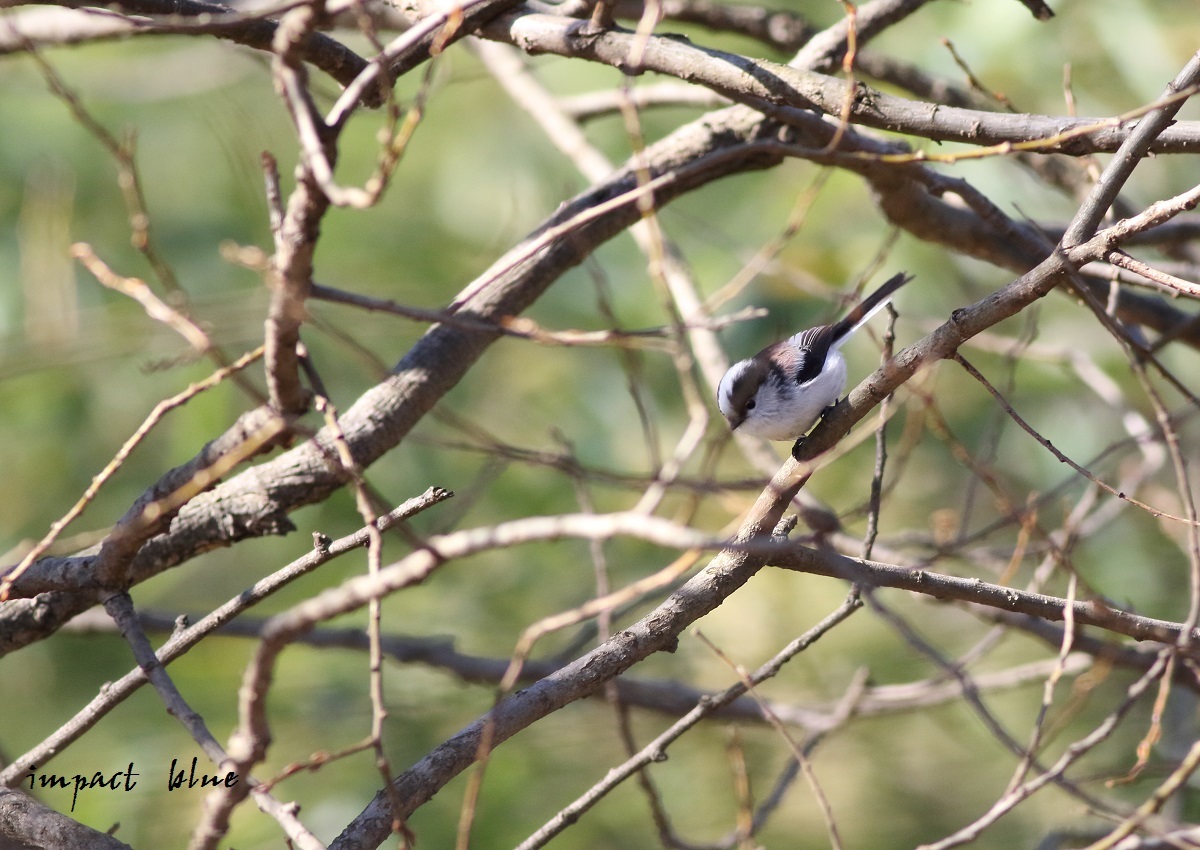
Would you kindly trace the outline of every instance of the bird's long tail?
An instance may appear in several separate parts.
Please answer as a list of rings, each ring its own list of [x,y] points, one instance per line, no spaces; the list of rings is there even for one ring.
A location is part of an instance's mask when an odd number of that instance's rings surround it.
[[[841,344],[851,334],[887,304],[899,288],[911,280],[912,276],[905,273],[897,273],[864,299],[843,318],[833,325],[831,345],[835,347]]]

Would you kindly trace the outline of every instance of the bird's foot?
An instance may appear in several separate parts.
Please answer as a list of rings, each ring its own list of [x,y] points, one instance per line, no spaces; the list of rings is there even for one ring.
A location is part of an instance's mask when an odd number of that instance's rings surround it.
[[[801,456],[802,448],[806,440],[806,436],[801,436],[795,442],[792,448],[791,453],[792,457],[797,461],[801,461]],[[836,401],[824,409],[821,414],[821,420],[827,416],[837,407],[840,402]]]

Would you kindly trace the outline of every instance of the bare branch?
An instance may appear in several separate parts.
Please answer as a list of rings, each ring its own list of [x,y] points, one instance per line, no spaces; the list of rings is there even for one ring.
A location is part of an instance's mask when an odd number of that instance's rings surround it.
[[[82,847],[91,850],[129,850],[129,846],[110,835],[92,829],[35,801],[21,792],[0,787],[0,809],[6,816],[0,820],[0,839],[14,848],[35,847]]]
[[[989,583],[975,578],[967,579],[932,572],[850,558],[836,553],[797,546],[791,550],[770,558],[772,565],[787,569],[839,578],[868,585],[901,589],[943,599],[953,599],[1033,616],[1046,621],[1064,621],[1067,606],[1077,624],[1098,627],[1139,640],[1149,640],[1174,645],[1188,630],[1181,624],[1137,615],[1111,607],[1099,600],[1069,602],[1063,599]],[[1192,637],[1198,636],[1193,628]]]
[[[56,28],[47,33],[44,29],[48,18],[19,16],[6,18],[6,26],[0,29],[0,54],[22,50],[25,37],[44,45],[70,44],[104,38],[159,34],[209,34],[266,52],[270,51],[278,24],[257,14],[240,14],[231,7],[199,0],[118,0],[104,5],[84,0],[45,0],[46,4],[80,11],[68,17],[62,12],[50,20]],[[322,33],[311,33],[298,45],[301,59],[319,68],[343,85],[348,85],[366,66],[365,60],[340,42]],[[277,11],[283,11],[293,3],[289,2]]]
[[[1142,110],[1115,118],[1074,118],[997,113],[916,102],[872,90],[855,90],[843,81],[823,74],[701,47],[670,38],[650,36],[640,54],[640,68],[679,77],[788,123],[803,117],[796,113],[816,109],[829,115],[840,115],[849,95],[851,106],[847,119],[854,124],[936,140],[997,147],[996,154],[1021,149],[1076,155],[1116,150],[1130,134],[1125,125],[1141,114]],[[621,69],[629,66],[635,36],[611,30],[597,35],[583,35],[572,20],[520,9],[497,16],[480,30],[485,37],[510,43],[530,52],[549,53],[603,63]],[[1200,144],[1200,122],[1182,122],[1153,136],[1147,150],[1154,153],[1186,153]],[[1182,86],[1171,91],[1164,102],[1179,104],[1191,90]]]

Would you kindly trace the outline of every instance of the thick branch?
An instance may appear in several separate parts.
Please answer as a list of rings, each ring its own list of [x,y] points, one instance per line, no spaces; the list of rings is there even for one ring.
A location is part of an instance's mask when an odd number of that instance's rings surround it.
[[[90,828],[43,805],[21,792],[0,787],[0,846],[8,848],[58,847],[85,848],[89,850],[129,850],[129,846],[113,837]]]
[[[832,116],[840,115],[847,98],[846,81],[798,68],[703,47],[678,38],[654,36],[644,39],[627,31],[613,29],[597,34],[585,32],[584,22],[531,11],[523,7],[498,16],[480,30],[482,36],[515,45],[532,54],[548,53],[602,63],[629,73],[658,72],[693,83],[782,120],[790,120],[795,112],[815,109]],[[1078,155],[1115,150],[1131,133],[1126,121],[1110,118],[1079,118],[991,112],[913,101],[860,86],[854,93],[849,119],[853,124],[941,141],[952,141],[984,146],[1037,143],[1037,152]],[[1188,153],[1200,150],[1200,122],[1179,122],[1158,136],[1149,149],[1155,153]]]
[[[40,15],[6,19],[17,29],[0,31],[0,55],[27,49],[30,40],[35,44],[68,44],[100,38],[145,34],[208,34],[269,53],[278,25],[276,21],[242,14],[225,5],[194,0],[118,0],[112,3],[90,2],[83,0],[37,0],[37,5],[55,6],[93,13],[80,19],[78,25]],[[348,85],[366,66],[366,60],[332,37],[319,33],[309,33],[297,46],[297,57],[321,70],[343,85]],[[121,15],[103,13],[102,8]]]
[[[665,20],[697,24],[717,31],[734,32],[753,38],[782,50],[795,51],[815,34],[816,30],[804,17],[791,11],[760,6],[733,6],[706,0],[667,0],[661,3],[661,14]],[[614,14],[619,18],[638,20],[643,16],[645,4],[639,0],[620,0],[614,4]]]

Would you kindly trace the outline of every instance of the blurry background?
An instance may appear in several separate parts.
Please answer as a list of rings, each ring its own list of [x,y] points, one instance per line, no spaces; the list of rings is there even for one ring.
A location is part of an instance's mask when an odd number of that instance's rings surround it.
[[[0,547],[10,564],[71,505],[157,401],[210,374],[177,337],[68,259],[69,244],[86,241],[119,273],[153,279],[130,234],[113,162],[23,55],[0,58]],[[260,277],[222,259],[222,245],[272,247],[258,161],[262,150],[277,156],[287,192],[296,155],[294,133],[262,55],[212,38],[152,37],[43,52],[88,111],[115,135],[134,134],[155,247],[177,277],[191,314],[233,355],[261,343],[266,296]],[[580,509],[575,484],[554,467],[508,459],[479,434],[530,452],[571,453],[583,466],[634,477],[632,486],[592,479],[583,485],[597,511],[632,507],[652,462],[628,385],[632,374],[647,401],[660,455],[668,457],[688,419],[669,357],[617,348],[566,348],[502,338],[404,443],[368,471],[370,483],[395,504],[436,484],[459,494],[414,521],[426,533]],[[461,44],[437,61],[426,115],[381,203],[370,211],[334,210],[326,217],[315,267],[319,282],[436,310],[586,182]],[[870,48],[962,84],[947,38],[980,81],[1024,113],[1064,114],[1064,64],[1079,115],[1112,116],[1152,101],[1193,52],[1200,29],[1194,2],[1054,1],[1055,19],[1042,24],[1012,0],[934,3],[873,41]],[[965,536],[1004,518],[1010,509],[953,455],[956,441],[980,458],[1016,504],[1070,481],[1038,506],[1039,523],[1056,529],[1085,492],[1085,483],[1019,431],[963,370],[943,362],[904,389],[889,434],[902,461],[882,514],[880,543],[916,562],[931,558],[938,535]],[[1001,794],[1017,763],[967,706],[959,701],[856,720],[831,734],[812,755],[847,848],[902,847],[937,839],[979,816]],[[833,172],[780,256],[725,309],[764,306],[770,315],[721,333],[731,359],[838,312],[838,299],[887,251],[872,285],[898,269],[917,276],[898,298],[898,348],[1011,279],[1010,273],[891,232],[857,177]],[[450,640],[463,653],[504,660],[527,624],[596,595],[588,545],[570,542],[497,551],[452,565],[385,603],[385,632]],[[977,349],[964,352],[1059,449],[1083,464],[1124,435],[1120,417],[1055,352],[1083,352],[1149,417],[1120,349],[1083,308],[1057,293],[993,332],[1037,341],[1018,361]],[[73,816],[134,846],[181,847],[203,796],[165,788],[171,758],[187,763],[200,751],[145,688],[47,767],[53,773],[116,771],[133,759],[144,783],[134,793],[84,792]],[[624,758],[611,709],[598,700],[567,707],[496,751],[478,804],[476,847],[511,847]],[[707,296],[728,282],[766,241],[777,237],[822,170],[795,160],[766,172],[724,180],[674,202],[659,217]],[[0,750],[9,759],[41,740],[133,663],[120,636],[62,633],[4,660]],[[737,819],[730,741],[743,748],[754,796],[762,798],[790,759],[787,746],[765,725],[712,723],[686,736],[653,771],[680,835],[701,844],[729,835]],[[286,652],[270,707],[276,742],[264,772],[365,738],[371,721],[363,653],[295,647]],[[1076,542],[1069,559],[1094,591],[1146,615],[1176,620],[1186,614],[1187,561],[1182,527],[1126,507]],[[362,525],[349,492],[292,515],[299,532],[214,552],[133,589],[139,609],[199,616],[310,548],[311,530],[338,537]],[[877,616],[861,612],[793,662],[762,692],[783,703],[829,710],[860,669],[878,686],[944,675]],[[752,669],[840,604],[843,582],[766,570],[699,626],[734,661]],[[668,323],[642,255],[624,235],[556,283],[528,314],[546,329],[609,328],[598,299],[608,299],[622,328]],[[190,457],[250,403],[228,383],[197,398],[162,422],[68,533],[64,551],[92,543],[163,470]],[[425,325],[316,301],[304,337],[343,410],[396,363]],[[426,665],[390,665],[388,742],[394,768],[406,767],[491,705],[495,691]],[[290,778],[277,793],[303,803],[303,820],[330,841],[376,792],[379,780],[366,753]],[[236,689],[251,644],[238,638],[209,639],[169,669],[220,741],[235,723]],[[696,458],[688,474],[744,484],[704,494],[693,517],[690,493],[673,491],[661,513],[715,534],[750,504],[761,476],[729,445],[714,404],[708,438],[724,449],[713,465]],[[1011,216],[1062,225],[1077,206],[1009,159],[994,158],[952,167]],[[625,783],[554,846],[654,847],[656,833],[636,783]],[[1033,846],[1049,832],[1096,826],[1079,801],[1050,788],[982,835],[978,847]],[[1062,685],[1051,730],[1065,746],[1116,706],[1131,673],[1099,669]],[[991,624],[954,608],[893,592],[881,594],[950,660],[986,638]],[[874,457],[870,439],[814,478],[809,488],[861,535]],[[672,656],[654,656],[630,674],[723,689],[735,676],[701,641],[688,636]],[[757,841],[768,848],[829,846],[812,792],[799,780]],[[1096,793],[1131,766],[1148,721],[1142,706],[1073,776]],[[1022,533],[1009,521],[932,568],[997,581]],[[1197,169],[1187,157],[1164,156],[1141,165],[1127,195],[1136,208],[1192,186]],[[543,83],[562,96],[619,87],[617,70],[543,56],[530,62]],[[466,777],[459,777],[409,823],[425,849],[452,844]],[[1043,695],[1041,678],[986,696],[991,712],[1023,743]],[[337,176],[345,186],[370,175],[381,117],[365,113],[344,138]],[[675,553],[615,540],[604,547],[614,587],[656,571]],[[362,553],[335,561],[259,606],[264,617],[366,568]],[[984,654],[976,674],[1054,657],[1055,648],[1012,634]],[[665,21],[659,32],[684,32],[697,43],[782,61],[789,57],[746,39]],[[281,846],[275,825],[247,809],[236,817],[231,847]],[[631,150],[619,115],[589,122],[588,136],[618,164]],[[703,111],[673,106],[641,115],[651,141]],[[1138,497],[1175,514],[1181,511],[1168,466]],[[878,346],[865,335],[848,346],[852,385],[878,363]],[[789,6],[820,27],[843,17],[838,3],[813,1]],[[1170,345],[1160,355],[1178,375],[1196,374],[1197,352]],[[1112,793],[1138,802],[1163,775],[1154,769]],[[633,722],[643,744],[671,720],[636,709]],[[1137,452],[1129,448],[1089,468],[1107,481]],[[1020,586],[1043,554],[1032,544],[1011,580]],[[571,633],[546,639],[539,656],[573,646]],[[315,74],[315,89],[331,104],[338,86]],[[419,72],[399,84],[401,103],[414,97]],[[930,395],[944,426],[934,427],[919,391]],[[67,797],[42,792],[44,802],[65,812]],[[406,550],[391,540],[386,561]]]

